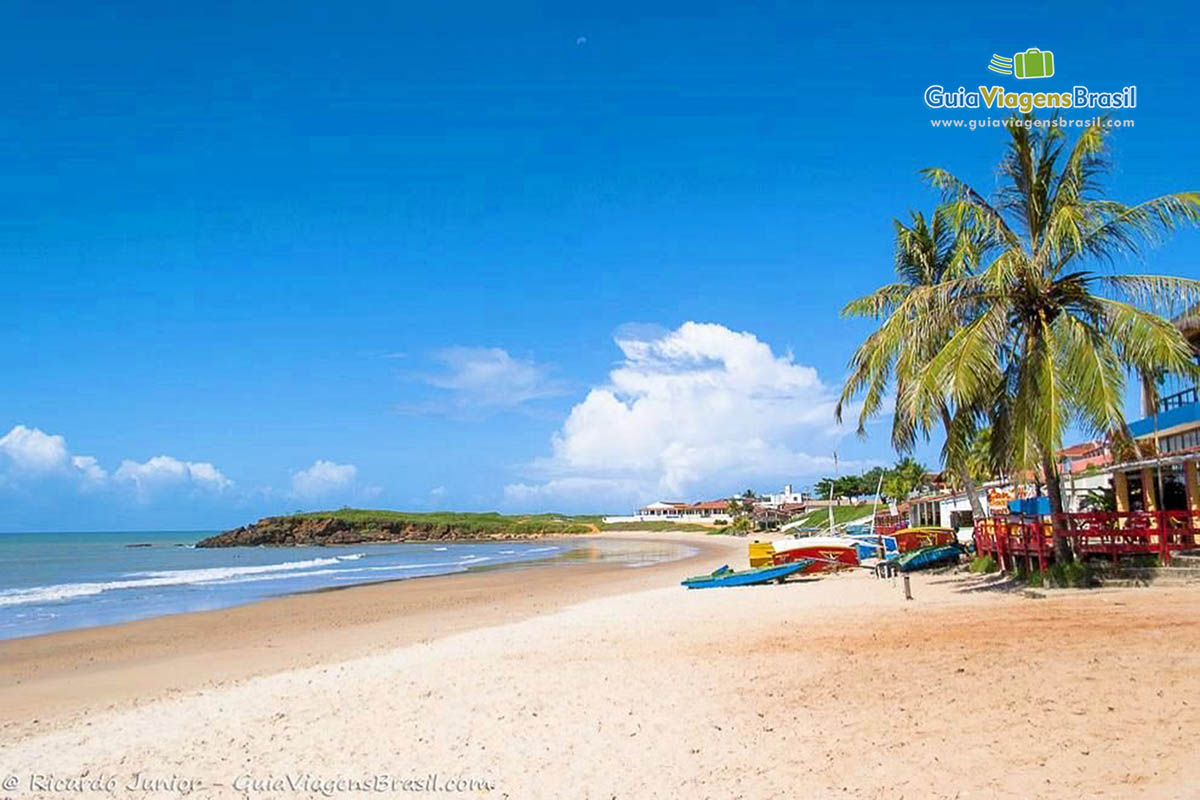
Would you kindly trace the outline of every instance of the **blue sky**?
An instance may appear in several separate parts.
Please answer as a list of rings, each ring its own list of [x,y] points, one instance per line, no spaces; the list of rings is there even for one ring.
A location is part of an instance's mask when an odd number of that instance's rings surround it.
[[[6,301],[0,320],[0,436],[0,529],[213,528],[269,513],[350,503],[399,508],[615,510],[668,493],[695,497],[813,480],[834,448],[848,462],[892,461],[884,427],[862,442],[831,427],[826,407],[866,326],[838,319],[839,307],[890,277],[891,218],[934,203],[915,171],[937,163],[991,190],[1003,132],[931,129],[931,117],[984,117],[997,112],[931,112],[921,100],[928,84],[1036,88],[986,71],[989,57],[1037,46],[1056,53],[1056,86],[1139,87],[1134,129],[1115,133],[1112,195],[1127,200],[1200,186],[1193,8],[1177,2],[1144,14],[1089,4],[980,6],[852,4],[711,9],[693,4],[606,4],[585,10],[556,4],[390,3],[20,4],[9,11],[0,54],[7,79],[0,133],[7,189],[0,197],[0,258]],[[1200,234],[1184,232],[1151,257],[1155,272],[1200,274]]]

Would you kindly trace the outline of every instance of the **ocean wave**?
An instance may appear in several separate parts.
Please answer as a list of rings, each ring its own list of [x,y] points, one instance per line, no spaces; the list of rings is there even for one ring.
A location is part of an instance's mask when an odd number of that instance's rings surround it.
[[[401,564],[335,569],[317,569],[299,573],[286,573],[238,577],[214,581],[206,585],[220,586],[260,581],[301,578],[312,576],[331,575],[358,575],[363,573],[386,572],[402,572],[410,570],[453,568],[463,568],[475,562],[433,562],[429,563]]]
[[[116,591],[178,586],[217,587],[261,581],[302,580],[319,577],[339,581],[354,579],[368,580],[368,574],[383,577],[388,573],[400,576],[416,571],[453,573],[494,560],[492,555],[471,554],[452,560],[418,563],[372,564],[368,566],[357,563],[368,554],[360,552],[336,556],[258,565],[130,572],[122,574],[114,580],[68,583],[0,590],[0,608],[34,604],[57,603]],[[525,553],[561,549],[557,547],[545,547],[521,552]]]
[[[336,564],[345,560],[354,560],[364,554],[313,559],[243,567],[221,567],[179,570],[151,571],[127,573],[121,577],[132,578],[178,578],[181,583],[202,582],[236,576],[285,571],[291,571],[308,569]]]
[[[124,575],[122,580],[60,584],[0,591],[0,607],[36,603],[56,602],[95,595],[110,591],[183,585],[211,585],[239,578],[251,580],[273,577],[297,577],[309,574],[319,574],[316,568],[339,564],[346,560],[355,560],[364,554],[315,559],[245,567],[223,567],[196,569],[137,572]]]

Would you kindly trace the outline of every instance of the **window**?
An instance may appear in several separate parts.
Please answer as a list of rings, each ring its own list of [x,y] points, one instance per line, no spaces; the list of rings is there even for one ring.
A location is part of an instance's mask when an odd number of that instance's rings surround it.
[[[1161,510],[1188,510],[1187,497],[1182,466],[1177,464],[1161,468]]]
[[[1161,437],[1160,442],[1161,452],[1166,453],[1177,452],[1192,448],[1200,447],[1200,428],[1190,430],[1167,436]]]
[[[950,527],[954,529],[971,527],[974,523],[973,513],[969,510],[956,510],[950,512]]]
[[[1144,511],[1147,507],[1143,493],[1141,473],[1137,472],[1126,473],[1130,507],[1130,511]]]

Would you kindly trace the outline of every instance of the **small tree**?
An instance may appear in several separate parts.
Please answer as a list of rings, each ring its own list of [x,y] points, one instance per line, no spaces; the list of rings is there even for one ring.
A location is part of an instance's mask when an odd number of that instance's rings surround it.
[[[912,491],[926,485],[928,472],[927,468],[910,457],[905,457],[897,462],[886,474],[884,480],[884,494],[897,501],[905,499]]]

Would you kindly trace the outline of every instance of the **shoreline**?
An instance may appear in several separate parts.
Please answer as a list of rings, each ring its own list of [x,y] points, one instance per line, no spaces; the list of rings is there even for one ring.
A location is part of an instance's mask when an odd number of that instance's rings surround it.
[[[411,580],[544,565],[560,565],[579,561],[631,563],[643,558],[648,562],[678,560],[686,555],[678,550],[686,545],[670,542],[655,542],[652,535],[641,531],[605,536],[589,533],[505,540],[403,541],[310,545],[250,545],[219,549],[242,551],[226,557],[234,560],[207,566],[176,564],[144,568],[167,572],[113,572],[107,577],[77,583],[65,576],[47,586],[16,587],[10,591],[16,594],[99,585],[99,591],[85,591],[74,607],[50,614],[57,624],[42,624],[23,631],[19,625],[0,631],[0,642],[135,622],[155,618],[226,609],[275,598],[404,580]],[[400,559],[391,575],[372,577],[369,573],[383,568],[377,566],[347,571],[363,573],[356,578],[332,580],[299,586],[271,582],[263,584],[264,590],[233,593],[198,583],[205,590],[202,600],[185,596],[147,608],[131,607],[123,613],[89,614],[85,596],[100,596],[112,581],[123,584],[126,578],[162,575],[198,576],[197,581],[228,568],[232,575],[245,566],[241,559],[249,558],[250,572],[275,570],[274,562],[257,563],[255,553],[270,553],[286,559],[292,556],[286,550],[302,548],[307,551],[300,558],[342,562],[366,556],[374,546],[387,548],[385,554]],[[534,547],[516,557],[513,550],[491,550],[458,563],[407,564],[401,554],[406,547],[419,548],[435,545],[451,559],[456,549],[470,546],[499,547]],[[280,572],[268,577],[303,581],[309,573],[299,571],[287,574]],[[167,588],[186,588],[193,580],[181,577]],[[181,544],[159,543],[158,549],[178,549]],[[279,562],[280,571],[289,565],[305,566],[304,562]],[[154,546],[127,544],[123,547],[141,550]],[[115,588],[139,588],[131,581]],[[661,548],[668,545],[678,548],[676,552],[665,552]],[[115,595],[119,601],[128,595]],[[69,592],[64,599],[75,599]]]
[[[290,669],[340,661],[494,625],[517,621],[585,600],[632,591],[701,570],[700,562],[744,547],[744,540],[685,533],[622,532],[593,536],[559,536],[555,539],[626,541],[690,546],[697,552],[678,559],[634,567],[618,562],[516,563],[484,566],[455,573],[394,579],[303,591],[218,609],[175,613],[120,623],[60,631],[0,641],[0,732],[13,737],[40,731],[99,709],[146,702],[161,697]]]

